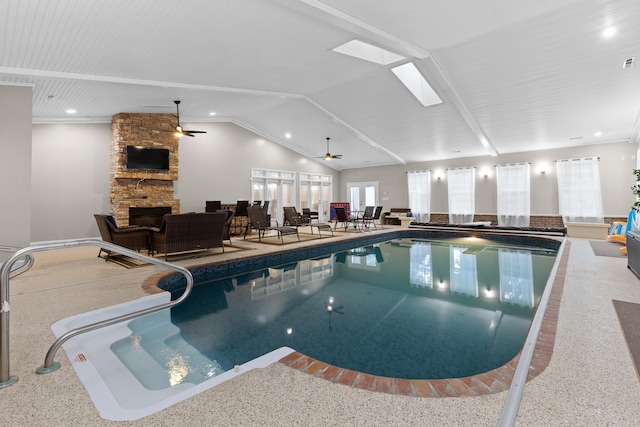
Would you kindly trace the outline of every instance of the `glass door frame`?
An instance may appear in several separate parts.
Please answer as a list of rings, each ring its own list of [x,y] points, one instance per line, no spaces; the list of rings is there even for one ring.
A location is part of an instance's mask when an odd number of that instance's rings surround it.
[[[283,220],[283,206],[296,206],[296,199],[297,193],[296,188],[297,184],[296,173],[291,171],[272,170],[268,169],[252,168],[250,180],[250,192],[251,196],[250,201],[252,204],[255,200],[266,201],[270,201],[268,212],[271,216],[271,218],[281,224]],[[275,184],[275,198],[272,197],[272,189]],[[290,190],[285,192],[285,188]]]
[[[322,222],[328,220],[330,215],[330,204],[332,200],[332,176],[314,173],[307,173],[301,172],[299,181],[300,201],[300,211],[304,208],[309,208],[310,210],[318,212],[318,221]]]
[[[364,211],[366,206],[378,206],[379,198],[379,181],[368,181],[366,182],[349,182],[346,184],[347,190],[347,197],[350,204],[350,208],[351,212],[356,211]],[[356,200],[354,198],[354,193],[357,189],[358,194],[364,195]],[[354,202],[358,202],[358,206],[354,206]]]

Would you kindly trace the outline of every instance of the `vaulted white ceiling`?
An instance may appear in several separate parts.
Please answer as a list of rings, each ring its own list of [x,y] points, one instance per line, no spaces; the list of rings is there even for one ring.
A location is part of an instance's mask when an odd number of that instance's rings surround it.
[[[174,113],[173,100],[180,99],[181,121],[196,129],[199,122],[231,121],[312,158],[326,153],[326,137],[331,137],[331,152],[344,158],[330,161],[333,168],[343,169],[555,148],[589,144],[639,140],[640,78],[638,66],[623,68],[624,61],[640,55],[640,0],[540,0],[533,2],[506,0],[391,0],[180,0],[0,0],[0,84],[33,84],[33,123],[64,122],[108,122],[119,112]],[[424,108],[394,75],[391,68],[412,62],[444,102]],[[392,64],[380,65],[331,51],[354,38],[406,57]],[[614,35],[604,37],[606,28],[615,28]],[[78,111],[73,116],[64,112],[71,107]]]

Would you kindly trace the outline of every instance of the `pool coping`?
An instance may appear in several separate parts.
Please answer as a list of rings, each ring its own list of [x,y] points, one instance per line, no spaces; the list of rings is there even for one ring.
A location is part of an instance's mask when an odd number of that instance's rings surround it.
[[[313,376],[335,383],[365,390],[405,396],[434,398],[455,397],[467,397],[493,394],[509,390],[520,358],[521,352],[503,366],[481,374],[459,378],[428,380],[395,378],[372,375],[331,365],[295,351],[279,360],[281,364]],[[527,378],[527,382],[541,374],[549,364],[553,353],[559,312],[571,244],[567,241],[564,252],[561,256],[546,310],[544,315]]]

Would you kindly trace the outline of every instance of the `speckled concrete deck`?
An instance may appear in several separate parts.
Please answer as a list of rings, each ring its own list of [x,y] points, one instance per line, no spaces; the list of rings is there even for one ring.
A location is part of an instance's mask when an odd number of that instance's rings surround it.
[[[636,426],[640,404],[640,385],[613,308],[612,299],[640,303],[640,281],[626,267],[626,258],[595,257],[586,239],[572,239],[562,298],[559,305],[553,352],[546,368],[526,384],[516,424],[525,426],[594,425]],[[107,426],[115,423],[101,418],[63,352],[56,357],[63,364],[59,371],[45,375],[35,375],[35,368],[42,365],[46,351],[53,341],[50,325],[60,319],[82,312],[134,299],[146,294],[140,285],[149,275],[159,272],[154,266],[128,269],[96,259],[97,248],[37,253],[35,268],[11,281],[11,374],[20,376],[17,383],[0,391],[0,412],[5,426]],[[143,419],[119,424],[135,426],[207,425],[212,426],[364,425],[407,426],[411,425],[466,426],[496,426],[507,392],[475,396],[434,399],[375,392],[330,381],[276,363],[266,368],[250,371],[218,386]],[[253,244],[237,242],[252,251],[279,250],[271,244],[259,249]],[[203,264],[207,259],[178,261],[180,265]],[[237,252],[213,257],[236,257]]]

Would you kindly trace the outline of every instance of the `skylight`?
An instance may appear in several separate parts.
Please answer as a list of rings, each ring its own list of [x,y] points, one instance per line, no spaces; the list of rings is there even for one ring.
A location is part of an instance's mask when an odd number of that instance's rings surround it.
[[[386,65],[405,59],[405,57],[370,44],[355,39],[332,49],[333,51],[368,61],[383,65]]]
[[[412,62],[408,63],[391,69],[396,76],[418,100],[424,107],[442,103],[441,99],[418,70]]]

